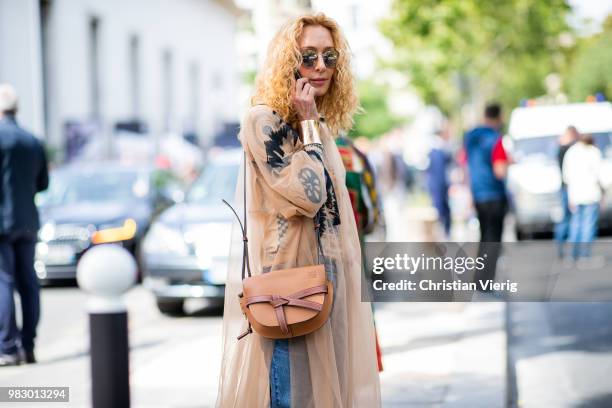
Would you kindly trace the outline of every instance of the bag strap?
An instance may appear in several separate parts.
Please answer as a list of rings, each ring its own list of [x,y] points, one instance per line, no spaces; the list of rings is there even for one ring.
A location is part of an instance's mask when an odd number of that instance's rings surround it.
[[[247,169],[246,162],[246,150],[243,156],[243,166],[244,164],[243,173],[243,212],[244,226],[240,219],[233,207],[224,199],[221,200],[229,207],[236,217],[239,223],[242,232],[243,248],[242,271],[241,275],[243,281],[247,276],[250,277],[252,276],[250,266],[248,252],[247,224],[246,196],[246,173]]]
[[[247,226],[247,213],[246,190],[247,186],[246,181],[247,164],[246,159],[246,151],[243,152],[243,163],[244,167],[243,172],[243,215],[244,225],[243,223],[234,209],[225,199],[221,199],[232,211],[238,220],[242,233],[243,246],[242,273],[242,281],[247,277],[251,277],[252,275],[250,267],[248,249]],[[325,264],[325,255],[322,247],[321,240],[320,226],[321,222],[321,213],[322,209],[320,209],[315,216],[314,221],[314,225],[317,241],[317,255],[320,263]]]

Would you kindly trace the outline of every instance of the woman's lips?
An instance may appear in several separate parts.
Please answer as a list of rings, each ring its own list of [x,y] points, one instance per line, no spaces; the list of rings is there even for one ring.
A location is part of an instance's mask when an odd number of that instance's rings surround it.
[[[329,79],[310,79],[309,82],[311,85],[316,86],[321,86],[325,84],[328,80]]]

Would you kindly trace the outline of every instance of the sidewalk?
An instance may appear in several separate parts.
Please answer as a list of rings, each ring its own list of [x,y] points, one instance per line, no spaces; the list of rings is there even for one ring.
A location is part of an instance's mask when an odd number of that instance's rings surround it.
[[[451,407],[488,408],[503,407],[505,401],[506,341],[503,318],[505,305],[501,303],[483,302],[479,303],[383,303],[377,304],[376,319],[383,356],[384,371],[380,374],[384,407]]]
[[[505,304],[496,302],[476,302],[472,303],[378,303],[375,307],[376,321],[380,343],[382,348],[384,370],[381,374],[381,384],[384,407],[428,408],[434,407],[447,408],[453,407],[486,408],[505,407],[506,394],[506,357]],[[393,220],[394,227],[387,241],[421,241],[431,228],[431,209],[419,207],[403,207],[399,198],[390,197],[385,209],[388,220]],[[470,241],[470,231],[464,227],[459,229],[454,226],[454,236],[459,232],[462,240]]]

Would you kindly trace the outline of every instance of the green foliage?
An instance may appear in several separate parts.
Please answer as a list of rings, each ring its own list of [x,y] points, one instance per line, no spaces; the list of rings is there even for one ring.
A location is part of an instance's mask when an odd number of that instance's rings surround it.
[[[426,102],[438,105],[447,113],[455,112],[472,98],[498,99],[508,107],[516,105],[521,98],[538,96],[543,93],[543,79],[549,73],[558,69],[566,57],[559,45],[559,35],[570,30],[565,20],[570,10],[565,0],[543,0],[539,1],[517,0],[484,1],[480,0],[394,0],[390,18],[381,22],[381,30],[395,44],[397,59],[394,64],[410,75],[412,85],[417,89]]]
[[[584,101],[588,95],[593,95],[601,91],[608,99],[612,98],[612,25],[601,34],[579,47],[573,63],[566,78],[566,82],[570,97],[574,101]],[[607,20],[612,22],[612,17]]]
[[[369,138],[375,138],[387,132],[402,123],[401,119],[394,116],[389,110],[387,102],[388,96],[388,91],[387,87],[375,83],[369,80],[359,81],[357,88],[364,113],[355,115],[355,125],[348,135],[351,137],[365,136]]]
[[[242,82],[247,85],[253,85],[255,84],[256,76],[257,72],[253,70],[251,70],[243,72],[242,77]]]

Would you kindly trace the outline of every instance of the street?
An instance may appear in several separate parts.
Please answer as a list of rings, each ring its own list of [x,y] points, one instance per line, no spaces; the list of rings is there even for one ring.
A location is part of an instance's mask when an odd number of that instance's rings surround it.
[[[509,303],[509,350],[510,360],[515,372],[518,395],[517,406],[532,407],[611,407],[612,401],[612,303],[568,303],[562,302],[546,303],[528,302]]]

